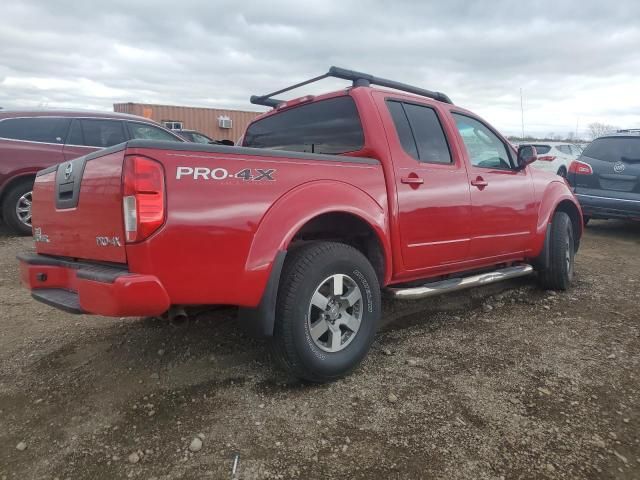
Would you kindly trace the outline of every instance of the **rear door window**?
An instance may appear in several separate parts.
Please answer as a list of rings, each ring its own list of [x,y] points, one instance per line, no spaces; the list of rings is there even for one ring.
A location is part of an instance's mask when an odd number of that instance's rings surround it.
[[[65,140],[71,119],[60,117],[34,117],[30,118],[10,118],[0,121],[0,137],[10,139],[48,143],[63,144]]]
[[[133,122],[127,122],[131,138],[136,139],[161,140],[166,141],[181,141],[170,133],[162,129],[149,124]]]
[[[291,108],[252,123],[247,130],[242,145],[248,147],[274,149],[301,152],[332,154],[339,154],[356,151],[362,149],[364,145],[364,134],[356,106],[352,98],[348,96],[341,96]]]
[[[126,138],[122,121],[116,120],[88,119],[82,119],[80,120],[84,144],[86,146],[98,147],[103,148],[112,146],[126,141]]]
[[[415,159],[424,163],[435,163],[448,164],[452,163],[452,158],[442,126],[434,109],[426,106],[411,103],[388,100],[387,104],[395,125],[399,138],[404,150]]]
[[[419,161],[417,146],[407,117],[405,111],[401,102],[393,101],[388,101],[387,104],[389,111],[391,115],[401,144],[405,152],[415,159]]]
[[[71,126],[66,140],[66,144],[72,146],[85,146],[84,142],[80,120],[74,119],[71,124]]]
[[[583,155],[592,158],[613,163],[621,161],[627,163],[640,163],[640,137],[610,137],[608,138],[600,138],[595,140],[584,150]]]

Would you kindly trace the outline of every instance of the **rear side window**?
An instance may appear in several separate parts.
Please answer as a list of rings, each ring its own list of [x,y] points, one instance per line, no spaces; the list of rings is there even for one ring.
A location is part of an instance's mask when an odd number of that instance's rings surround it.
[[[608,138],[600,138],[595,140],[584,150],[583,155],[592,158],[613,163],[620,161],[629,163],[640,162],[640,137],[610,137]]]
[[[50,143],[63,144],[71,121],[69,118],[53,117],[36,117],[32,118],[11,118],[0,121],[0,137],[10,139]]]
[[[105,120],[81,119],[81,124],[84,141],[84,145],[96,147],[109,147],[126,141],[122,123],[121,121],[113,120]]]
[[[142,123],[128,122],[129,131],[132,139],[146,139],[153,140],[176,141],[181,141],[166,131],[152,125]]]
[[[538,155],[543,155],[549,153],[550,149],[551,151],[551,146],[549,145],[537,144],[533,144],[533,145],[536,149]]]
[[[301,152],[332,154],[339,154],[356,151],[362,149],[364,145],[364,135],[356,106],[352,98],[348,96],[342,96],[292,108],[254,122],[248,128],[244,137],[243,146],[258,148],[265,148]]]
[[[581,148],[576,145],[570,145],[571,150],[573,155],[576,157],[577,157],[581,154],[582,150]]]

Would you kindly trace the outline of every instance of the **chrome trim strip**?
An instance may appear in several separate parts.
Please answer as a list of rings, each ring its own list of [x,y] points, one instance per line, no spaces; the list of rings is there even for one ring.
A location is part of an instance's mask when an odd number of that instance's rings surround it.
[[[622,199],[621,198],[605,197],[591,195],[581,194],[576,194],[578,193],[574,194],[578,197],[592,198],[599,199],[617,201],[633,203],[640,203],[640,200]]]

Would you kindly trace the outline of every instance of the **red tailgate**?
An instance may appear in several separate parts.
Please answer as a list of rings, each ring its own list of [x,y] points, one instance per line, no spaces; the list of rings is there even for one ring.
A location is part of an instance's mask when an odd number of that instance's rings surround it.
[[[100,156],[93,154],[60,164],[39,174],[34,185],[33,198],[33,224],[36,249],[39,254],[44,254],[107,262],[126,263],[125,241],[122,202],[122,174],[124,149]]]

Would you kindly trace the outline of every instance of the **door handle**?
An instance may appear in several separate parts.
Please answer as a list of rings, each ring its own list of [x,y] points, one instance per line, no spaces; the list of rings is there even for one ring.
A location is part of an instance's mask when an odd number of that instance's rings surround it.
[[[424,179],[420,177],[414,176],[410,176],[408,177],[401,177],[401,183],[413,185],[420,185],[424,183]]]
[[[480,189],[482,189],[488,186],[488,182],[484,180],[481,176],[478,176],[475,180],[471,180],[471,185],[472,185],[479,188]]]

